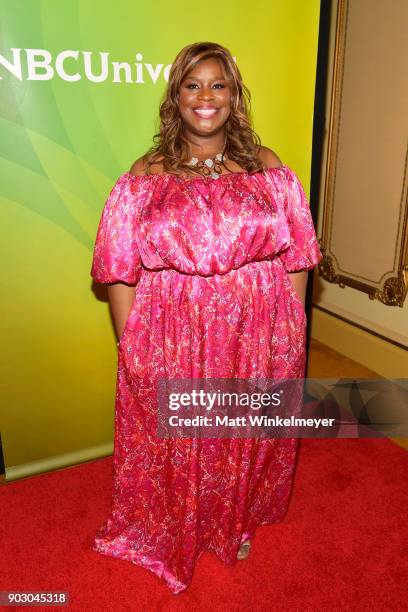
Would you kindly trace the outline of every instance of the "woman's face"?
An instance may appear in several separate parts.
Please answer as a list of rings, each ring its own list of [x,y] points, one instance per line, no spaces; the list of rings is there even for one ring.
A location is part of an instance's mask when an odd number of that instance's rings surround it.
[[[209,58],[198,63],[185,77],[181,84],[179,92],[179,108],[186,132],[201,136],[207,136],[217,133],[222,129],[229,116],[231,108],[231,91],[222,62],[215,58]]]

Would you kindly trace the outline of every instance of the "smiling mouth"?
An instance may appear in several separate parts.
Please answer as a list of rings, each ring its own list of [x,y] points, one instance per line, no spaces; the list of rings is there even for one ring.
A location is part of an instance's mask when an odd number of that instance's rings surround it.
[[[213,107],[211,108],[206,108],[202,107],[204,108],[197,108],[193,109],[193,112],[202,118],[210,118],[215,115],[218,111],[218,109]]]

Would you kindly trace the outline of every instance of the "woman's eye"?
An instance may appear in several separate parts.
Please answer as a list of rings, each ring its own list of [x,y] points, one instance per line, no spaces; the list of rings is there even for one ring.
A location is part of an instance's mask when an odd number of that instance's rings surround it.
[[[188,89],[194,89],[198,87],[198,84],[196,83],[190,83],[186,85],[187,90]],[[220,89],[225,88],[225,85],[222,83],[215,83],[213,86],[213,88]]]

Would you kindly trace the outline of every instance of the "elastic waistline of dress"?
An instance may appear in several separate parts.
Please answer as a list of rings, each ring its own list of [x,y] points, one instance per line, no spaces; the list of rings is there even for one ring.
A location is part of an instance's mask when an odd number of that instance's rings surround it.
[[[283,266],[283,261],[277,256],[271,259],[253,260],[235,268],[231,268],[225,272],[210,273],[206,274],[197,272],[187,272],[172,268],[166,268],[150,269],[142,266],[142,273],[143,275],[155,273],[156,274],[177,274],[185,276],[208,278],[219,276],[225,276],[229,274],[238,272],[241,270],[248,269],[249,267],[258,266],[261,264],[279,266]]]

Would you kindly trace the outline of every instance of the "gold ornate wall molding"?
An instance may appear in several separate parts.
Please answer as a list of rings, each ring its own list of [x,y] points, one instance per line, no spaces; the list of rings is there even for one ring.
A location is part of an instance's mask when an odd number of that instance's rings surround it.
[[[408,170],[407,113],[403,114],[403,95],[408,101],[408,86],[404,74],[397,71],[407,62],[399,56],[408,57],[407,42],[398,37],[393,48],[383,40],[383,49],[374,49],[376,39],[371,32],[375,19],[380,20],[384,14],[380,11],[370,11],[374,4],[367,1],[353,2],[338,0],[337,11],[332,86],[322,229],[320,243],[324,257],[319,266],[319,275],[328,282],[351,287],[386,305],[402,307],[408,291],[408,213],[407,182]],[[385,56],[380,65],[375,54],[383,51]],[[371,59],[369,46],[371,41],[373,47]],[[377,24],[385,29],[388,24]],[[397,10],[400,0],[395,0]]]

